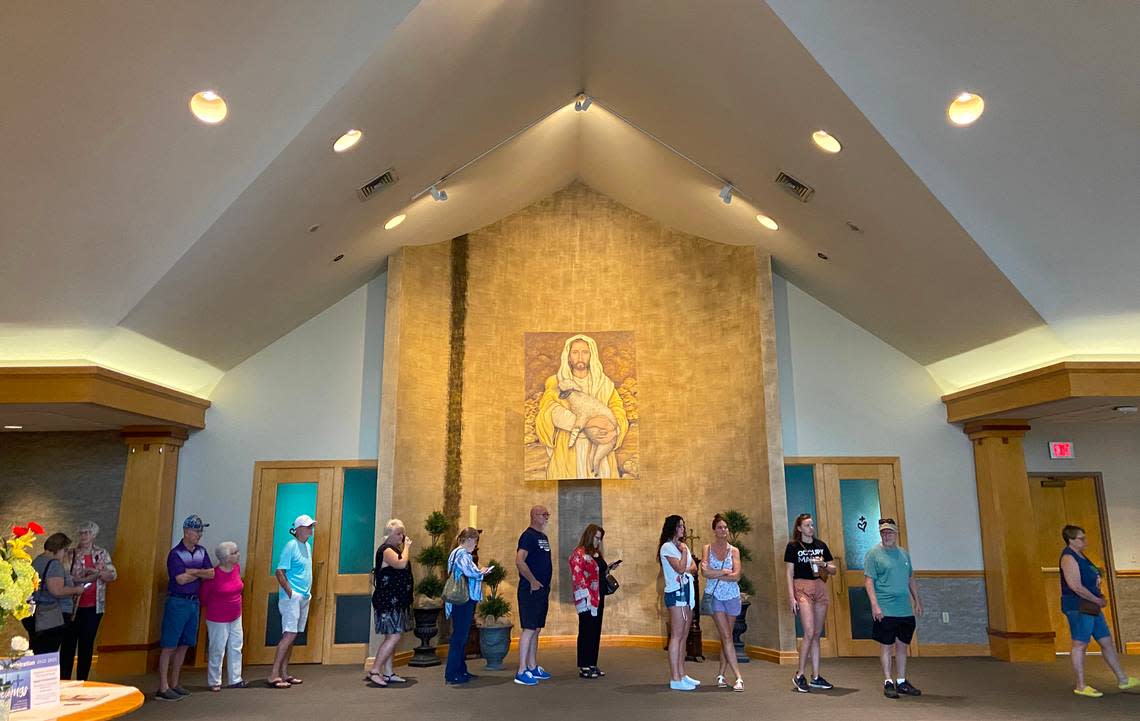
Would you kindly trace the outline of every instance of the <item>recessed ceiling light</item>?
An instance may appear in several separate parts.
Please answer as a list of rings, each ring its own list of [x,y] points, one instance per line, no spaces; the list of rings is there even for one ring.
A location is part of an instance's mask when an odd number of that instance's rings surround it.
[[[385,230],[391,230],[397,227],[404,222],[406,218],[406,214],[398,214],[387,221],[384,226]]]
[[[355,146],[362,139],[362,131],[355,129],[350,129],[338,138],[333,145],[333,150],[338,153],[343,153]]]
[[[227,117],[228,109],[225,101],[214,90],[205,90],[195,94],[190,98],[189,107],[196,118],[207,124],[219,124]]]
[[[6,425],[5,424],[4,429],[9,430],[19,430],[23,428],[23,426],[21,425]]]
[[[972,125],[984,112],[984,101],[982,97],[974,93],[968,92],[962,92],[951,102],[947,110],[948,117],[953,124],[962,127]]]
[[[770,217],[764,214],[757,214],[756,219],[761,225],[770,230],[775,231],[779,229],[779,224]]]
[[[812,140],[818,147],[826,152],[833,154],[840,152],[842,148],[841,144],[834,136],[823,130],[818,130],[812,133]]]
[[[817,252],[817,257],[822,260],[826,261],[829,260],[829,256],[826,254],[822,252]]]

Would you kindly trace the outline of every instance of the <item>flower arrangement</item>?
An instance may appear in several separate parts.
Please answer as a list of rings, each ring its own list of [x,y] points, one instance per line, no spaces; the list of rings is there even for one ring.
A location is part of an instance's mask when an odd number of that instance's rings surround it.
[[[38,523],[30,522],[25,526],[13,526],[10,538],[0,537],[0,626],[2,626],[9,616],[17,620],[30,616],[34,609],[30,602],[32,595],[38,587],[40,578],[32,566],[29,550],[34,543],[38,534],[44,534],[44,529]]]

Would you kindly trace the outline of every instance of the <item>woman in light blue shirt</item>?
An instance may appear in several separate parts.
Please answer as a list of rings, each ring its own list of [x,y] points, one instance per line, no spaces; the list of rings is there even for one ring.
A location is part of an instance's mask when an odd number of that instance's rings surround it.
[[[469,599],[466,603],[454,606],[449,602],[445,604],[445,612],[452,620],[452,630],[445,670],[445,684],[463,684],[477,678],[468,672],[465,660],[465,647],[477,604],[482,597],[482,578],[490,569],[489,567],[481,569],[476,566],[472,555],[478,542],[479,534],[477,529],[469,527],[459,532],[456,539],[456,547],[449,556],[447,566],[449,575],[457,579],[466,579]]]

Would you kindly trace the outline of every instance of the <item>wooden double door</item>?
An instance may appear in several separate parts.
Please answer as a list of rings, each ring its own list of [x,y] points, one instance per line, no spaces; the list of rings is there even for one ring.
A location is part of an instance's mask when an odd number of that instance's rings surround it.
[[[868,550],[880,542],[878,524],[879,518],[894,518],[899,526],[900,545],[907,546],[899,463],[897,458],[789,458],[785,459],[785,480],[787,496],[789,541],[795,517],[802,513],[811,513],[815,520],[818,538],[828,544],[840,573],[827,582],[831,601],[821,642],[821,654],[828,656],[878,656],[880,646],[871,637],[872,620],[869,600],[864,585],[863,560]],[[796,636],[800,635],[799,619]]]
[[[1060,579],[1059,558],[1064,545],[1060,531],[1066,525],[1076,525],[1085,529],[1087,542],[1085,554],[1102,572],[1101,591],[1109,602],[1104,612],[1118,645],[1121,639],[1114,622],[1114,588],[1109,539],[1103,512],[1103,495],[1095,476],[1049,476],[1031,475],[1029,479],[1031,499],[1036,530],[1036,544],[1050,615],[1053,625],[1057,653],[1068,654],[1071,650],[1071,639],[1067,620],[1060,610]],[[1094,639],[1089,645],[1089,651],[1099,652],[1100,648]]]
[[[376,461],[337,461],[259,462],[255,464],[248,557],[244,561],[246,587],[243,612],[245,631],[244,656],[249,664],[272,664],[276,644],[281,637],[281,619],[277,604],[279,585],[274,574],[283,545],[292,537],[289,532],[294,518],[305,513],[318,521],[310,545],[313,562],[313,585],[306,631],[298,636],[290,661],[297,663],[353,663],[366,659],[371,621],[371,570],[374,558],[376,486]]]

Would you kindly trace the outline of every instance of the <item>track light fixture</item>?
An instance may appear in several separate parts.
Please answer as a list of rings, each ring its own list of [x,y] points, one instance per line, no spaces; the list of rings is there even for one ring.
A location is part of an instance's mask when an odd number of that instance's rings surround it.
[[[732,184],[726,184],[721,189],[718,194],[723,203],[727,205],[731,203],[734,189]]]
[[[593,102],[592,98],[584,93],[580,93],[577,97],[574,107],[575,111],[582,112],[587,111]]]
[[[429,192],[434,201],[441,202],[446,201],[448,198],[446,191],[439,189],[436,185],[432,185],[429,189]]]

